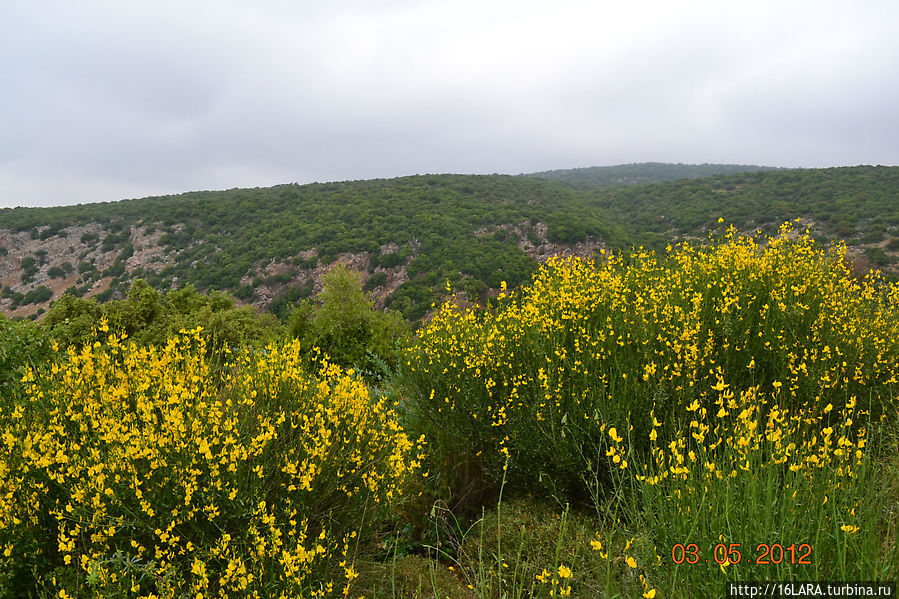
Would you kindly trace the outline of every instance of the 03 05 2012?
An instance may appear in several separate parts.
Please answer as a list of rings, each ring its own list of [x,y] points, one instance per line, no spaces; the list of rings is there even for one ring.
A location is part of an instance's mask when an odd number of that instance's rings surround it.
[[[717,543],[712,550],[711,560],[703,555],[697,543],[677,543],[672,546],[671,553],[671,561],[676,564],[693,564],[713,562],[720,565],[738,564],[744,561],[752,561],[754,556],[748,555],[744,557],[741,543]],[[781,564],[802,565],[811,565],[812,547],[807,543],[792,543],[786,546],[780,543],[760,543],[755,546],[754,557],[754,563],[758,565],[777,565]]]

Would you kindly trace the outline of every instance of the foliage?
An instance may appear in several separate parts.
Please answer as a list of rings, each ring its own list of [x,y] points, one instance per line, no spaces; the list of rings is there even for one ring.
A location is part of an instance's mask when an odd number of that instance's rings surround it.
[[[69,227],[78,224],[102,223],[106,229],[99,250],[120,252],[107,275],[122,276],[132,243],[131,230],[137,228],[162,230],[161,242],[169,252],[171,264],[153,275],[143,275],[157,289],[167,288],[175,278],[198,289],[239,291],[242,277],[255,277],[274,261],[289,264],[295,276],[299,269],[329,264],[342,254],[366,252],[372,264],[388,268],[406,265],[415,273],[393,303],[409,318],[419,318],[439,296],[445,279],[465,275],[484,281],[501,278],[514,285],[528,280],[537,263],[518,246],[516,236],[504,236],[502,243],[491,236],[500,226],[519,226],[532,231],[537,223],[549,223],[549,238],[581,241],[589,236],[617,246],[627,243],[622,227],[594,212],[585,195],[561,183],[509,176],[429,175],[394,179],[306,185],[284,185],[263,189],[204,192],[73,207],[0,209],[0,228],[20,230]],[[96,244],[102,237],[84,232],[82,241]],[[296,263],[297,257],[311,251],[315,257]],[[489,240],[475,233],[487,229]],[[93,271],[93,266],[81,265],[82,272]],[[393,244],[397,251],[381,253]]]
[[[363,290],[359,275],[350,271],[342,265],[338,265],[322,277],[323,287],[317,298],[317,304],[302,302],[290,316],[291,333],[306,347],[318,349],[336,364],[361,369],[365,374],[376,378],[390,373],[383,370],[385,366],[390,370],[395,370],[398,358],[398,344],[408,335],[409,327],[399,314],[388,310],[380,311],[373,309],[373,302]]]
[[[812,226],[815,236],[856,242],[871,232],[895,226],[899,219],[899,167],[858,166],[824,169],[786,170],[720,175],[703,179],[682,180],[663,184],[623,187],[603,190],[597,194],[593,206],[611,218],[626,219],[635,239],[660,249],[673,237],[703,237],[716,226],[715,220],[722,216],[744,233],[760,229],[763,233],[774,234],[781,223],[798,215]]]
[[[52,343],[46,332],[36,324],[28,321],[11,321],[0,313],[0,397],[5,396],[10,397],[16,394],[20,389],[20,380],[26,368],[36,368],[48,361],[52,353]]]
[[[60,278],[65,278],[67,272],[63,268],[58,266],[55,266],[48,269],[47,274],[51,279]]]
[[[52,291],[44,285],[40,285],[26,293],[21,303],[26,305],[29,304],[39,304],[50,300],[52,296]]]
[[[896,446],[888,429],[854,396],[837,408],[832,404],[791,408],[777,389],[770,396],[751,386],[734,392],[728,388],[720,389],[715,410],[697,409],[676,419],[680,431],[655,429],[649,433],[651,458],[641,462],[631,454],[634,464],[641,464],[633,488],[634,499],[626,509],[644,539],[639,566],[670,597],[718,596],[723,580],[806,580],[808,570],[829,580],[885,580],[893,577],[899,562],[899,550],[893,545],[899,522],[884,516],[891,499],[878,477],[886,455],[895,455]],[[661,556],[649,546],[668,549]],[[691,566],[707,558],[709,566]]]
[[[364,291],[373,291],[373,290],[383,286],[387,281],[387,273],[383,271],[379,271],[369,276],[364,285],[363,288]]]
[[[259,289],[272,262],[283,266],[278,276],[306,282],[310,270],[351,252],[368,261],[368,269],[404,268],[409,280],[392,292],[385,302],[411,320],[419,320],[442,294],[444,280],[470,279],[495,289],[502,279],[513,288],[528,281],[538,265],[532,256],[547,240],[566,247],[590,238],[618,250],[637,243],[661,251],[669,241],[705,236],[721,215],[743,232],[757,231],[773,235],[782,221],[800,215],[819,239],[843,239],[853,246],[899,235],[895,223],[899,221],[899,168],[865,166],[824,169],[773,169],[736,165],[670,165],[650,163],[516,176],[427,175],[392,179],[207,192],[69,207],[0,209],[0,228],[61,235],[72,225],[90,225],[100,231],[80,235],[91,255],[79,266],[87,279],[96,280],[101,275],[90,261],[106,250],[103,264],[114,258],[105,274],[126,279],[142,277],[159,290],[172,288],[174,279],[203,291],[226,290],[256,304],[269,296],[280,318],[284,307],[298,297],[277,303],[283,281],[266,291]],[[144,266],[137,275],[126,264],[138,232],[162,231],[161,241],[167,252],[165,267]],[[894,248],[872,252],[874,261],[899,277]],[[35,263],[25,275],[28,281],[46,266]]]
[[[825,246],[786,225],[775,237],[739,236],[733,227],[704,247],[685,242],[663,252],[602,253],[600,261],[551,259],[522,291],[502,293],[485,308],[442,305],[404,354],[400,379],[370,377],[389,395],[374,398],[357,375],[319,360],[297,340],[262,346],[258,341],[283,329],[260,327],[257,314],[238,310],[225,294],[200,295],[192,286],[163,294],[140,282],[124,298],[104,305],[70,296],[59,300],[43,324],[0,321],[0,355],[13,392],[0,395],[0,561],[0,596],[255,596],[331,595],[469,597],[716,597],[727,580],[890,580],[899,569],[897,472],[899,333],[899,288],[873,274],[860,279],[849,270],[844,246]],[[349,363],[377,344],[365,323],[378,319],[356,273],[333,268],[317,301],[300,300],[288,321],[297,337],[331,343]],[[229,331],[182,330],[157,341],[171,326],[219,315]],[[369,350],[366,375],[394,370]],[[773,563],[759,563],[762,543],[771,546]],[[472,278],[457,276],[456,284],[478,294]],[[428,493],[397,503],[423,482]],[[51,333],[58,334],[65,353],[53,352]],[[131,340],[108,334],[114,328],[131,333]],[[505,229],[484,240],[502,244]],[[393,343],[400,333],[380,334]]]
[[[202,326],[211,350],[219,351],[223,346],[237,347],[244,344],[262,344],[283,335],[283,327],[270,315],[259,314],[250,307],[237,308],[229,295],[219,292],[203,295],[190,285],[162,294],[138,278],[132,285],[125,299],[99,304],[94,300],[88,300],[66,293],[51,306],[42,322],[48,333],[60,342],[63,348],[95,341],[95,326],[101,317],[106,317],[113,330],[119,331],[141,344],[164,345],[169,337],[184,328]]]
[[[336,367],[324,363],[314,375],[303,369],[299,342],[267,345],[263,351],[232,354],[218,371],[210,359],[200,327],[170,338],[163,348],[142,347],[113,335],[93,346],[73,347],[52,371],[28,373],[25,392],[19,399],[4,395],[0,409],[0,473],[0,596],[30,595],[128,597],[135,595],[167,597],[224,595],[253,597],[336,596],[347,593],[356,577],[355,556],[371,544],[373,532],[417,471],[420,448],[404,434],[390,405]]]
[[[667,438],[697,409],[718,413],[723,388],[734,394],[749,390],[769,402],[758,415],[764,419],[772,409],[821,415],[829,404],[836,411],[822,419],[822,426],[833,426],[837,415],[854,397],[863,398],[874,417],[892,413],[899,365],[899,287],[881,287],[874,278],[858,283],[845,268],[842,250],[819,247],[806,235],[794,239],[787,227],[762,247],[755,238],[736,237],[732,229],[721,243],[706,249],[685,245],[660,257],[644,250],[628,256],[613,255],[601,264],[572,259],[551,261],[520,294],[504,297],[488,311],[445,304],[424,328],[406,358],[405,388],[421,427],[432,442],[436,463],[450,497],[480,504],[506,475],[513,489],[541,490],[579,503],[596,504],[609,489],[614,473],[627,465],[622,446],[609,446],[609,439],[630,438],[639,457],[650,451],[649,435],[659,421]]]
[[[878,475],[895,458],[898,412],[895,401],[899,371],[899,288],[870,277],[860,281],[850,275],[841,247],[826,248],[784,226],[776,238],[738,237],[732,227],[723,239],[703,248],[685,244],[660,256],[646,251],[610,256],[601,264],[573,259],[551,261],[528,287],[485,310],[443,305],[407,354],[404,390],[414,422],[429,437],[436,495],[463,509],[496,501],[506,481],[516,496],[537,492],[595,510],[597,531],[585,563],[554,562],[538,575],[540,593],[577,596],[715,597],[727,580],[890,579],[899,567],[895,513],[899,500]],[[521,597],[518,569],[531,566],[528,553],[509,561],[508,574],[497,562],[499,551],[479,561],[478,575],[466,577],[489,589],[477,596],[500,596],[496,584]],[[703,565],[681,564],[680,545]],[[489,540],[478,549],[493,551]],[[776,546],[766,558],[764,545]]]

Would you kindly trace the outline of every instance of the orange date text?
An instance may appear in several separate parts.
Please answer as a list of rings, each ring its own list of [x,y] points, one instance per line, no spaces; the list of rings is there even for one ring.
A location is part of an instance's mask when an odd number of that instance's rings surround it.
[[[812,547],[807,543],[793,543],[787,546],[779,543],[760,543],[755,546],[755,551],[747,552],[740,543],[719,543],[712,548],[711,555],[704,556],[699,546],[695,543],[676,543],[671,550],[671,561],[677,565],[684,564],[714,563],[720,565],[730,565],[739,564],[744,562],[759,565],[777,565],[781,564],[800,565],[811,565]]]

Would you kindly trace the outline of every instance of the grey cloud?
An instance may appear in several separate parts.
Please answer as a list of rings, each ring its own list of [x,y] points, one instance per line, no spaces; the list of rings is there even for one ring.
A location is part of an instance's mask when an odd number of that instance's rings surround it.
[[[722,3],[707,1],[614,4],[561,0],[557,2],[364,2],[360,0],[330,3],[158,2],[27,2],[11,6],[0,26],[0,132],[0,205],[106,200],[199,189],[403,175],[418,172],[513,172],[641,161],[760,163],[799,167],[897,161],[897,66],[899,47],[891,28],[899,9],[886,1]]]

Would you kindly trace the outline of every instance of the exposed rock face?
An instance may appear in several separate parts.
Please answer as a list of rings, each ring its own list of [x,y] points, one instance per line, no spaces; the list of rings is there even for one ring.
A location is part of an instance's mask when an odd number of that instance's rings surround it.
[[[63,228],[59,233],[46,239],[34,238],[30,232],[15,232],[8,230],[0,230],[0,247],[6,248],[6,255],[0,257],[0,284],[5,290],[4,296],[16,293],[25,295],[43,286],[50,290],[54,299],[68,288],[78,284],[83,279],[78,267],[82,263],[91,264],[94,270],[102,270],[112,265],[118,252],[115,248],[104,252],[99,240],[102,235],[102,226],[97,223]],[[48,306],[48,302],[21,304],[14,309],[12,297],[3,297],[0,301],[0,310],[11,316],[28,316]],[[89,296],[102,292],[110,283],[101,279],[94,282],[85,295]],[[23,266],[33,260],[33,274],[29,275],[28,270]]]

